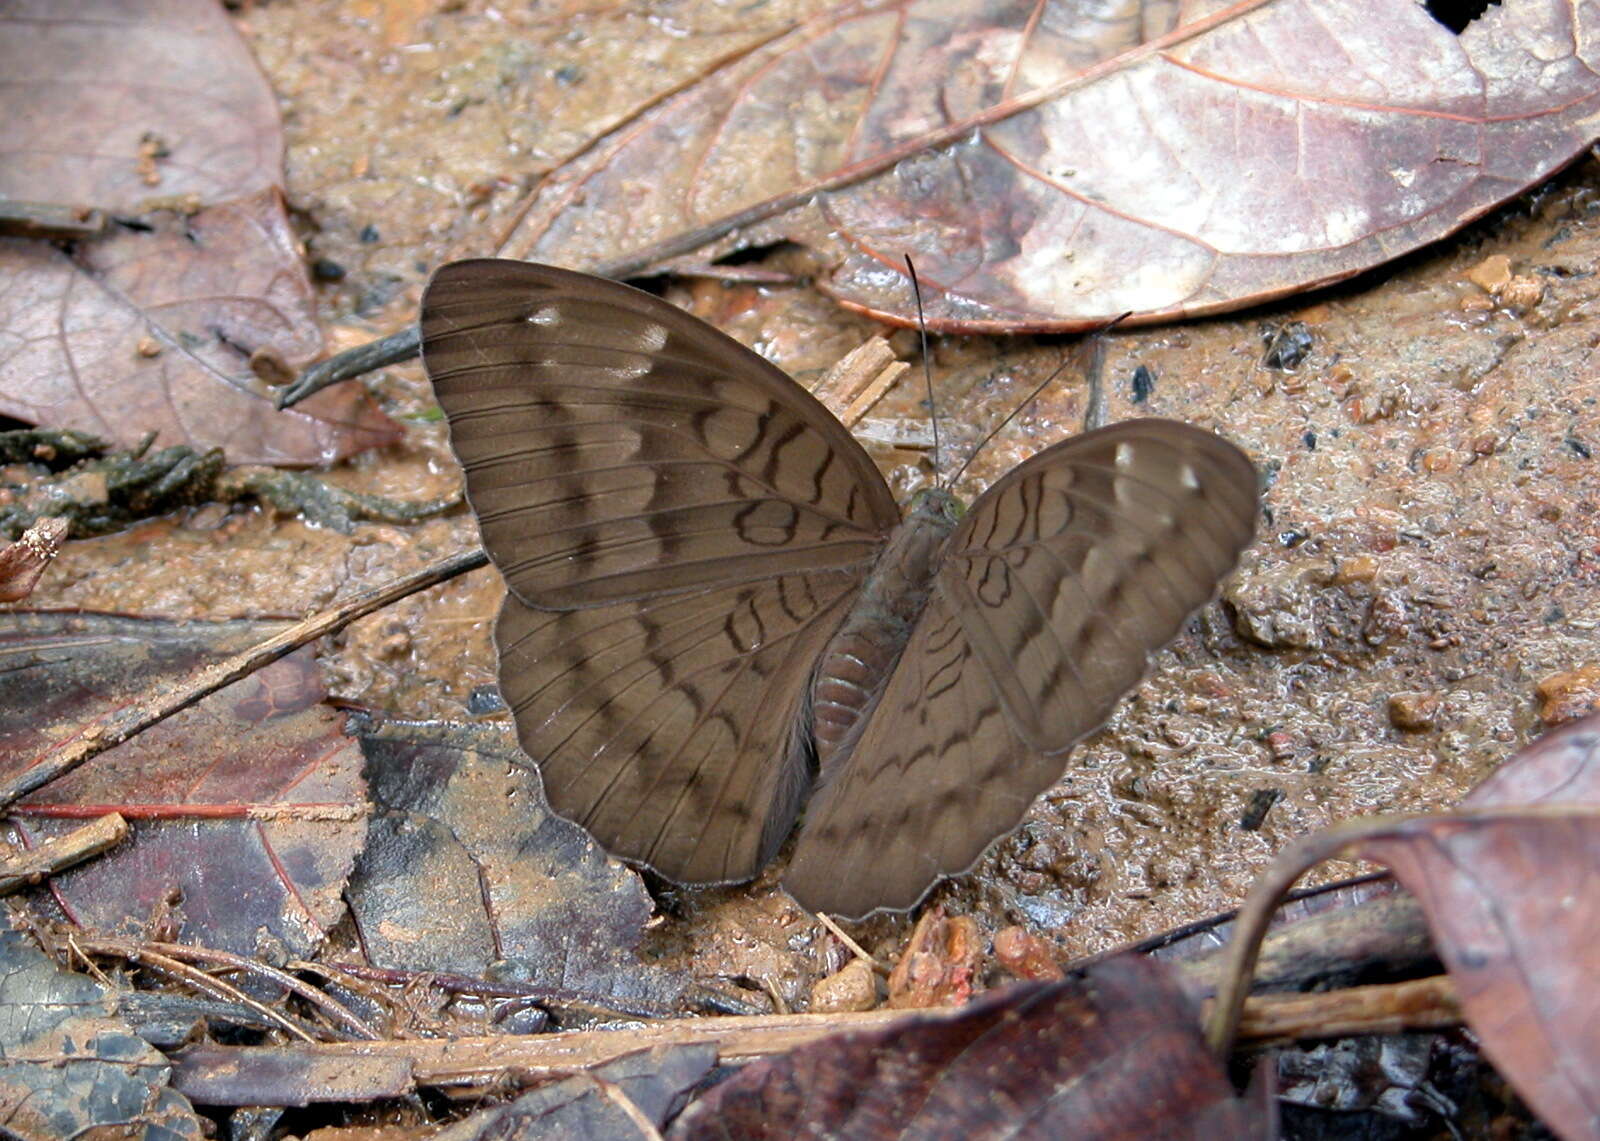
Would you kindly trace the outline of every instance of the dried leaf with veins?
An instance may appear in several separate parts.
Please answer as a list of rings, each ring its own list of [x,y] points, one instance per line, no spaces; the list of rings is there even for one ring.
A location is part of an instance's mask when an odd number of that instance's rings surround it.
[[[1063,773],[1070,748],[1102,720],[1191,613],[1210,598],[1253,532],[1257,475],[1243,453],[1210,433],[1165,420],[1119,423],[1048,448],[1003,476],[967,511],[943,488],[918,493],[904,519],[869,456],[813,397],[757,354],[654,296],[588,275],[510,261],[476,260],[441,268],[423,298],[424,361],[446,414],[487,548],[510,587],[497,627],[503,689],[554,810],[588,828],[612,853],[684,882],[747,880],[769,862],[806,810],[784,885],[808,908],[851,915],[913,906],[939,877],[963,871]]]
[[[1403,0],[1246,0],[1153,4],[1140,0],[865,0],[845,4],[731,61],[625,123],[547,179],[498,253],[531,260],[635,271],[679,255],[788,240],[817,247],[834,268],[821,285],[850,307],[909,324],[917,311],[899,260],[909,250],[920,268],[930,327],[949,331],[1082,330],[1132,310],[1134,321],[1216,312],[1348,277],[1447,234],[1582,154],[1595,137],[1600,105],[1600,4],[1562,0],[1515,0],[1491,5],[1458,36],[1417,3]]]

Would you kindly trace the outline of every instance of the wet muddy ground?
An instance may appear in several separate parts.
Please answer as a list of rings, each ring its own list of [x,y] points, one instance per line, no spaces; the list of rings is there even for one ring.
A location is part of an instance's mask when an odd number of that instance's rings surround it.
[[[1066,955],[1090,953],[1232,907],[1271,854],[1304,832],[1358,814],[1448,807],[1541,726],[1593,701],[1600,690],[1600,276],[1600,162],[1589,159],[1450,240],[1336,289],[1225,319],[1106,334],[1099,382],[1106,419],[1169,415],[1219,430],[1251,453],[1267,483],[1261,532],[1236,575],[1100,731],[1075,751],[1066,776],[971,873],[933,896],[990,929],[1016,922],[1052,939]],[[519,192],[597,131],[736,47],[786,24],[802,6],[765,5],[756,18],[702,3],[660,4],[626,15],[569,3],[556,18],[525,18],[484,6],[326,2],[256,6],[239,18],[282,100],[289,136],[288,191],[319,274],[334,349],[394,331],[411,319],[427,270],[458,253],[488,253]],[[33,602],[170,616],[298,615],[477,542],[465,509],[412,527],[361,525],[348,537],[259,510],[203,509],[67,548]],[[363,620],[323,649],[324,670],[338,698],[412,717],[469,718],[469,699],[495,680],[490,627],[502,591],[494,571],[480,571]],[[1083,353],[1066,338],[935,339],[931,360],[939,411],[957,457],[1063,359],[1069,367],[972,466],[959,490],[968,498],[1021,458],[1084,427],[1092,399]],[[771,873],[752,888],[666,893],[651,949],[704,975],[764,980],[790,1003],[803,1005],[813,979],[838,967],[836,942],[774,888]],[[666,293],[807,381],[876,330],[804,286],[675,279]],[[367,378],[389,412],[408,427],[405,441],[329,473],[342,486],[406,498],[437,498],[460,486],[443,423],[419,368],[407,365]],[[929,476],[926,455],[874,446],[895,487],[908,490]],[[916,371],[872,412],[878,419],[924,420]],[[853,927],[868,948],[892,959],[910,924],[892,917]],[[805,269],[804,252],[777,250],[756,264],[785,272]],[[892,344],[910,358],[915,338],[901,331]]]

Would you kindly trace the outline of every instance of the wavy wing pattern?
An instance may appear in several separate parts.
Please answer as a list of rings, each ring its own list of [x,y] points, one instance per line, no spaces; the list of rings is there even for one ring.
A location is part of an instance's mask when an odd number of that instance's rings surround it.
[[[1066,750],[1100,724],[1145,671],[1149,655],[1173,637],[1190,614],[1209,599],[1253,533],[1257,498],[1256,472],[1238,449],[1210,433],[1165,420],[1121,423],[1053,446],[1013,469],[978,500],[947,543],[930,602],[848,760],[821,778],[784,884],[806,906],[851,915],[913,905],[937,877],[963,871],[998,837],[1011,831],[1034,798],[1063,774]]]
[[[830,414],[787,376],[733,340],[650,294],[589,276],[515,261],[455,262],[436,273],[423,302],[424,361],[445,410],[486,546],[511,587],[497,627],[503,691],[515,714],[523,748],[538,762],[552,808],[588,828],[609,850],[678,880],[710,883],[754,876],[789,831],[811,780],[800,734],[811,667],[854,596],[899,512],[870,458]]]

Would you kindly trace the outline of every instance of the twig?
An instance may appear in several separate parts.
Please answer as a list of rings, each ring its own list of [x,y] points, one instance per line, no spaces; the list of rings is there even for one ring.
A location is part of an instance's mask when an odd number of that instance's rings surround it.
[[[891,968],[867,952],[830,917],[823,913],[817,913],[817,919],[857,957],[866,962],[875,970],[886,977],[891,973]]]
[[[7,895],[84,861],[120,843],[129,834],[129,827],[122,815],[111,813],[71,832],[44,841],[32,849],[8,854],[0,863],[0,895]]]
[[[818,1014],[740,1016],[675,1020],[608,1030],[573,1031],[531,1036],[490,1036],[256,1047],[200,1045],[174,1057],[174,1085],[197,1101],[215,1105],[231,1104],[226,1098],[241,1096],[230,1080],[241,1071],[265,1076],[299,1096],[314,1083],[319,1101],[362,1101],[376,1097],[366,1063],[399,1062],[417,1087],[452,1089],[490,1085],[498,1079],[552,1079],[572,1076],[630,1053],[660,1046],[713,1045],[722,1064],[738,1064],[791,1051],[835,1034],[931,1022],[959,1015],[962,1007],[926,1011],[880,1010]],[[1262,1041],[1439,1028],[1459,1024],[1454,989],[1447,976],[1310,995],[1271,995],[1249,999],[1244,1016],[1244,1036]],[[251,1083],[247,1094],[254,1099],[273,1094],[275,1089]]]
[[[1445,974],[1393,984],[1364,986],[1306,994],[1256,996],[1245,1002],[1238,1037],[1256,1043],[1277,1040],[1343,1037],[1360,1034],[1391,1034],[1409,1030],[1441,1029],[1456,1026],[1463,1020],[1454,982]]]
[[[267,1006],[230,984],[169,956],[137,944],[120,940],[76,938],[75,944],[83,953],[104,955],[123,959],[184,983],[212,997],[242,1004],[306,1043],[314,1043],[315,1039],[293,1020]]]
[[[323,1011],[357,1036],[369,1040],[379,1040],[382,1036],[336,999],[303,981],[266,963],[221,950],[183,944],[149,943],[145,947],[176,959],[226,967],[239,972],[255,974],[295,994]]]
[[[658,1002],[609,996],[598,996],[560,988],[509,981],[492,981],[459,974],[410,971],[341,961],[331,966],[355,977],[392,985],[429,984],[447,993],[472,995],[486,998],[529,999],[539,1004],[581,1008],[608,1014],[622,1014],[634,1017],[653,1018],[669,1016],[674,1010]]]
[[[487,554],[474,549],[378,587],[364,590],[238,654],[194,670],[183,681],[109,713],[44,755],[26,770],[0,785],[0,810],[157,723],[297,649],[403,597],[488,564]]]
[[[378,340],[346,350],[311,366],[295,381],[281,390],[276,397],[276,407],[282,410],[333,384],[360,376],[370,371],[409,360],[419,355],[421,346],[420,327],[414,323],[399,332]]]

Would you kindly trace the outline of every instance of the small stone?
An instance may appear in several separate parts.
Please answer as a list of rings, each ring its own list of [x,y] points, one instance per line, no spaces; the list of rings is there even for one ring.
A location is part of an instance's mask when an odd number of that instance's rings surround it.
[[[1053,981],[1063,979],[1064,973],[1050,945],[1043,939],[1018,926],[1008,926],[995,933],[993,942],[994,956],[999,966],[1018,979],[1037,981]]]
[[[1499,297],[1500,302],[1509,309],[1524,310],[1535,307],[1544,297],[1544,284],[1538,279],[1530,276],[1518,275],[1507,282]]]
[[[876,984],[872,968],[866,961],[857,958],[846,964],[841,970],[817,981],[812,987],[809,1010],[813,1013],[825,1013],[872,1010],[877,1004]]]
[[[1550,675],[1540,680],[1535,687],[1541,702],[1539,716],[1546,725],[1551,726],[1570,721],[1594,712],[1600,712],[1600,664],[1584,666]]]
[[[1503,254],[1496,254],[1488,257],[1465,273],[1466,278],[1485,292],[1497,296],[1501,293],[1512,280],[1512,276],[1509,257]]]
[[[251,353],[248,363],[253,374],[265,384],[272,387],[282,387],[296,379],[296,373],[278,350],[270,346],[261,346]]]
[[[1372,601],[1362,627],[1362,636],[1369,646],[1378,646],[1403,637],[1409,629],[1408,615],[1403,601],[1395,594],[1381,591]]]
[[[1316,619],[1312,595],[1300,567],[1285,565],[1264,570],[1240,571],[1224,589],[1223,598],[1233,612],[1235,630],[1242,638],[1271,649],[1321,649],[1322,635]]]
[[[1421,692],[1399,692],[1391,695],[1388,700],[1388,714],[1391,722],[1395,727],[1409,731],[1431,730],[1436,726],[1442,705],[1437,695]]]
[[[138,340],[136,350],[139,356],[146,358],[154,358],[162,353],[162,345],[155,339],[146,335]]]
[[[1379,569],[1377,559],[1369,555],[1359,555],[1340,560],[1331,581],[1336,585],[1347,585],[1355,583],[1371,583],[1376,577]]]

